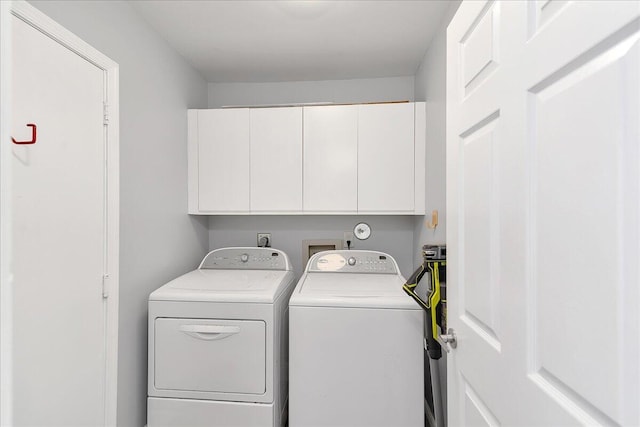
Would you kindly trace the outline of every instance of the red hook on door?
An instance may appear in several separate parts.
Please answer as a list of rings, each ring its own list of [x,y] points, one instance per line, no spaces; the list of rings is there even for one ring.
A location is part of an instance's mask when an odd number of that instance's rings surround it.
[[[37,129],[36,125],[31,123],[26,125],[27,126],[32,128],[32,139],[29,141],[16,141],[12,136],[12,141],[14,144],[23,145],[31,144],[35,144],[37,139],[37,133],[36,129]]]

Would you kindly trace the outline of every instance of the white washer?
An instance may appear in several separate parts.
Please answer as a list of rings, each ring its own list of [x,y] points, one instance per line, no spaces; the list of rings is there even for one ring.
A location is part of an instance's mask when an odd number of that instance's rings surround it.
[[[280,426],[285,424],[287,400],[288,312],[287,302],[295,284],[294,277],[288,257],[284,252],[269,248],[225,248],[212,251],[203,260],[199,268],[172,281],[152,293],[149,299],[148,427],[165,426]]]
[[[290,378],[289,423],[291,427],[315,426],[424,426],[423,310],[401,289],[405,281],[393,257],[381,252],[352,250],[320,252],[311,258],[290,299]]]

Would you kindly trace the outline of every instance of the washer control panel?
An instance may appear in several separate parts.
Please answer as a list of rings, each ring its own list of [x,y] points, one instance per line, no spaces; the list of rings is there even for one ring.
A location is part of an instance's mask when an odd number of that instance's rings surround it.
[[[238,248],[226,248],[215,250],[206,255],[198,269],[223,269],[246,270],[291,270],[290,263],[286,254],[280,250],[269,248],[240,247]]]
[[[339,251],[327,251],[318,253],[313,256],[309,262],[307,269],[308,272],[330,272],[353,273],[398,274],[397,264],[393,258],[389,255],[381,252],[352,250],[341,250]]]

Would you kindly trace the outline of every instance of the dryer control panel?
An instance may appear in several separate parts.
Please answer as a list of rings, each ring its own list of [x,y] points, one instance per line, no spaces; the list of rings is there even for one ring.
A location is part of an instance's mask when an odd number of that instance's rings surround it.
[[[347,250],[337,250],[317,253],[311,258],[307,267],[307,272],[329,272],[354,273],[398,274],[398,268],[394,259],[389,255],[381,252],[371,251]]]
[[[245,270],[291,270],[291,266],[288,258],[286,254],[279,250],[271,248],[239,247],[235,248],[224,248],[215,250],[206,255],[198,269],[222,269]]]

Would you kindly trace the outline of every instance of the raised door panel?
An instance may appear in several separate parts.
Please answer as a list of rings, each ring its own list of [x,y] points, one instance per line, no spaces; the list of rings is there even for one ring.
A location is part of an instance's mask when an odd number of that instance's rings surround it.
[[[250,207],[252,212],[298,212],[302,210],[302,107],[285,107],[283,108],[262,108],[250,110],[250,131],[251,135],[250,152]]]
[[[393,104],[359,105],[358,128],[358,212],[414,213],[414,161],[414,103],[400,103]]]
[[[528,377],[542,399],[564,405],[573,418],[583,424],[640,425],[640,370],[640,324],[638,314],[639,207],[640,159],[638,145],[640,129],[640,5],[636,2],[583,4],[563,1],[548,1],[530,5],[527,11],[528,21],[537,24],[530,29],[523,71],[523,84],[527,98],[526,122],[530,201],[528,208],[530,250],[528,259],[529,273],[527,310],[526,353],[530,361]],[[577,42],[560,46],[554,41],[564,36],[570,26]],[[596,352],[590,343],[594,337],[606,337],[606,348]],[[605,248],[594,254],[593,248]],[[597,365],[608,369],[592,369]]]
[[[304,210],[312,212],[356,212],[358,206],[357,202],[358,166],[358,106],[330,106],[304,107],[304,180]]]
[[[214,109],[210,110],[199,110],[197,123],[198,171],[198,210],[203,213],[212,212],[249,212],[249,181],[250,172],[249,167],[250,135],[249,126],[250,120],[249,109]]]
[[[531,112],[533,136],[531,140],[533,189],[531,213],[534,224],[532,228],[532,275],[531,290],[536,302],[529,305],[531,320],[529,335],[531,356],[534,362],[535,379],[560,390],[571,399],[579,399],[577,405],[606,416],[606,424],[623,423],[620,409],[622,378],[629,373],[630,364],[624,361],[624,351],[636,344],[633,339],[625,339],[614,333],[624,329],[626,287],[624,265],[633,260],[625,256],[625,248],[633,244],[629,226],[637,222],[637,148],[624,136],[635,131],[625,118],[626,111],[637,108],[637,101],[624,95],[625,71],[637,70],[638,46],[591,70],[590,76],[573,74],[563,82],[551,85],[535,93]],[[608,336],[612,346],[597,356],[591,349],[590,336]],[[587,377],[585,373],[597,360],[611,369],[594,371]],[[592,312],[615,313],[606,323]],[[592,227],[603,217],[609,218],[607,227]],[[593,257],[594,242],[604,250]],[[601,291],[606,282],[606,292]]]

